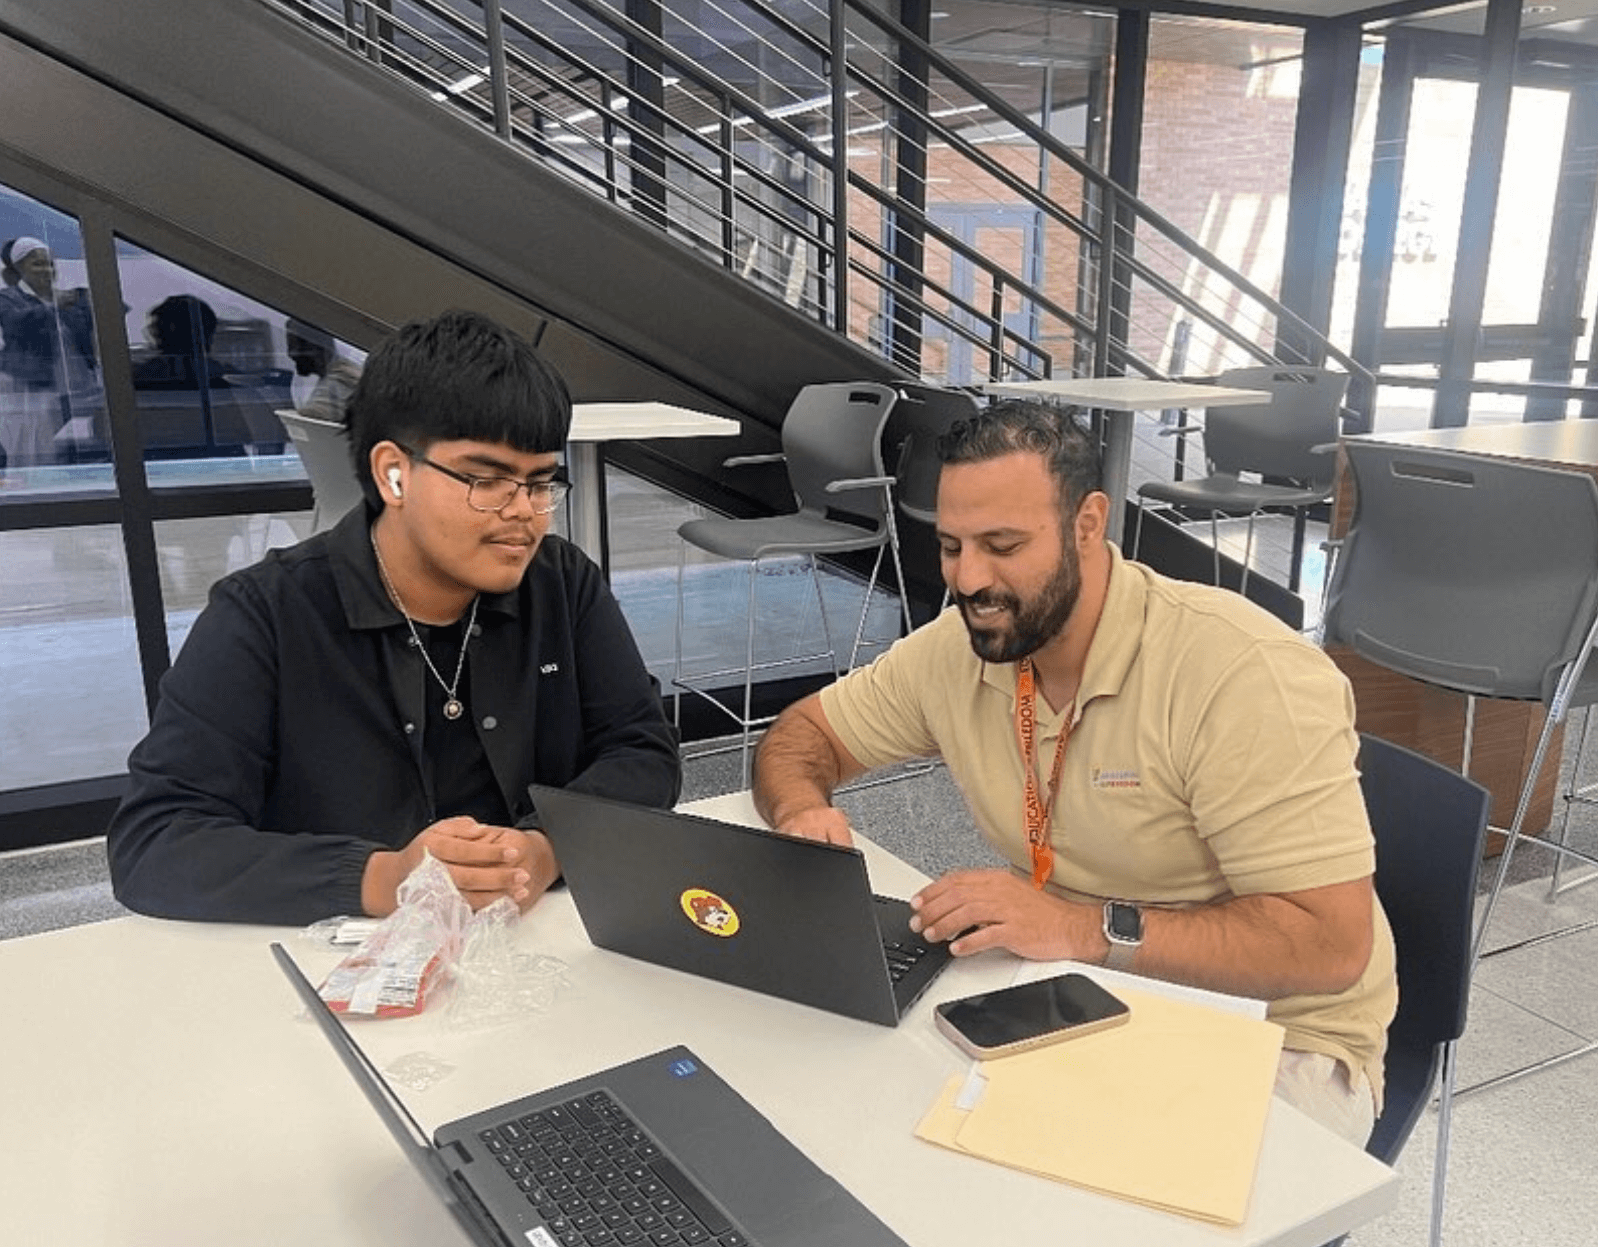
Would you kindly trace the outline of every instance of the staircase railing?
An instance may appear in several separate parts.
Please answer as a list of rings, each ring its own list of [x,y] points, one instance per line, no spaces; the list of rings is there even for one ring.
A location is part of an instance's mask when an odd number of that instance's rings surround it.
[[[692,7],[699,23],[650,0],[262,0],[512,142],[548,167],[808,315],[893,360],[909,374],[951,384],[1068,373],[1166,375],[1179,357],[1215,369],[1254,362],[1334,363],[1368,382],[1371,374],[1290,309],[1078,155],[1039,118],[1020,111],[867,0],[704,1]],[[953,202],[988,204],[998,227],[979,237],[945,210]]]

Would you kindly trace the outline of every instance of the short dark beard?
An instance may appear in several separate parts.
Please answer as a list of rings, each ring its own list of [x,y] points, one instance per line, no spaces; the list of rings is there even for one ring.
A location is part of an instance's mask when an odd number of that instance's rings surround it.
[[[1067,540],[1062,564],[1036,597],[1025,603],[1013,595],[983,592],[972,595],[956,595],[974,653],[988,663],[1011,663],[1035,653],[1063,630],[1080,597],[1082,585],[1079,560],[1073,546]],[[968,607],[998,605],[1008,608],[1013,623],[1007,631],[978,630],[973,624]]]

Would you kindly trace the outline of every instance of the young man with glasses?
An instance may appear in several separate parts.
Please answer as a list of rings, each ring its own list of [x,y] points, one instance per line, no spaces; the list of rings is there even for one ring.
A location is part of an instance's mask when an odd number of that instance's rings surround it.
[[[107,833],[115,895],[135,911],[175,918],[297,924],[339,914],[387,915],[396,905],[396,888],[427,851],[442,861],[474,908],[509,895],[525,910],[558,878],[559,868],[525,792],[534,781],[665,807],[678,796],[681,764],[657,688],[597,567],[573,546],[548,534],[551,515],[569,490],[556,457],[567,439],[571,406],[564,382],[522,339],[484,317],[460,311],[402,328],[371,355],[349,406],[352,450],[366,500],[332,529],[220,581],[165,679],[149,733],[130,757],[130,788]]]

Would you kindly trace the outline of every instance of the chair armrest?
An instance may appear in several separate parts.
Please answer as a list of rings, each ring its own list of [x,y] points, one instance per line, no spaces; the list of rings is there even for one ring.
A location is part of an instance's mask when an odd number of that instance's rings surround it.
[[[1340,443],[1333,442],[1331,443],[1323,443],[1312,445],[1309,449],[1310,453],[1317,454],[1326,454],[1336,452]]]
[[[828,493],[838,493],[868,488],[887,488],[896,483],[893,476],[880,476],[864,478],[845,478],[831,481],[826,484],[825,489]]]
[[[785,461],[785,455],[779,452],[761,454],[734,456],[723,460],[722,466],[727,468],[747,466]]]

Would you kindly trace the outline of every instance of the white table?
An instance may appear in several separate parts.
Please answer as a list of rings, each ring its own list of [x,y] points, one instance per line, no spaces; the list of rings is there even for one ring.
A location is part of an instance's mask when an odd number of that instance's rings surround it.
[[[135,917],[0,943],[0,980],[7,988],[6,1024],[0,1028],[0,1116],[7,1142],[0,1194],[5,1242],[181,1247],[198,1244],[439,1247],[465,1240],[400,1153],[318,1030],[302,1015],[266,944],[282,939],[315,981],[339,956],[284,929],[183,924]],[[545,897],[519,926],[519,945],[566,961],[572,982],[547,1012],[492,1030],[450,1030],[438,1010],[413,1019],[356,1023],[356,1036],[381,1069],[407,1054],[427,1053],[456,1067],[429,1089],[398,1091],[427,1130],[470,1111],[678,1042],[689,1045],[914,1247],[1070,1241],[1108,1247],[1316,1246],[1390,1208],[1397,1199],[1397,1175],[1283,1103],[1273,1102],[1249,1220],[1236,1230],[1210,1226],[957,1155],[913,1138],[911,1131],[947,1077],[967,1065],[931,1023],[932,1002],[1010,982],[1019,963],[1000,953],[953,965],[895,1031],[639,963],[591,947],[564,891]],[[916,870],[871,845],[863,845],[877,890],[906,896],[923,881]],[[743,795],[695,804],[701,812],[747,818]]]
[[[1074,404],[1105,413],[1103,470],[1105,490],[1111,501],[1107,536],[1118,543],[1122,540],[1133,442],[1133,412],[1152,409],[1244,405],[1266,401],[1272,396],[1266,391],[1127,376],[1104,377],[1069,377],[1020,382],[987,382],[982,388],[990,394],[1038,398]]]
[[[607,566],[604,547],[604,480],[601,444],[610,441],[738,435],[739,421],[659,402],[587,402],[574,404],[567,451],[567,464],[573,487],[568,508],[569,538],[602,566]]]

